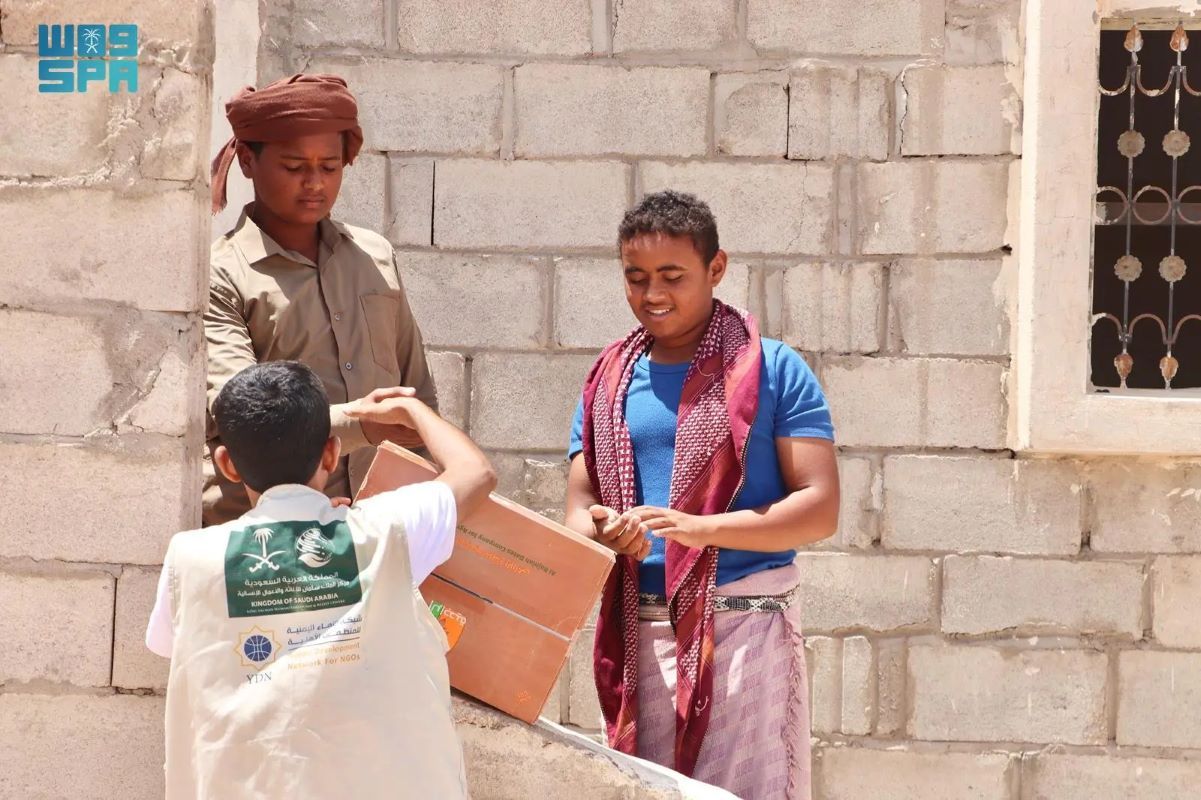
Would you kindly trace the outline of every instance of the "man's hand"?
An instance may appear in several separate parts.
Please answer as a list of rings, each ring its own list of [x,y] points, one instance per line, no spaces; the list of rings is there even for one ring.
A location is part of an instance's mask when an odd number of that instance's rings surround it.
[[[348,497],[334,497],[330,499],[332,508],[346,507],[350,507],[353,503],[352,499]]]
[[[646,506],[640,506],[628,512],[641,518],[654,537],[675,541],[691,548],[702,548],[712,543],[709,521],[703,516],[692,515],[672,509]]]
[[[407,447],[419,447],[425,444],[416,432],[412,415],[427,406],[415,397],[415,389],[408,387],[391,387],[377,389],[349,406],[346,411],[347,416],[358,420],[368,441],[375,446],[386,440]]]
[[[651,542],[647,535],[648,529],[639,516],[630,512],[620,515],[614,510],[602,505],[594,505],[589,508],[595,532],[595,540],[613,550],[620,555],[627,555],[641,562],[650,554]]]

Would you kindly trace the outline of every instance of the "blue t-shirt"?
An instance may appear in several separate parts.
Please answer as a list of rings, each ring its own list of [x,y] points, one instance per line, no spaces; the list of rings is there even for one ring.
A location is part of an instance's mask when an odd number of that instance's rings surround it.
[[[833,440],[833,428],[827,403],[814,373],[796,352],[778,340],[763,338],[758,409],[747,453],[747,474],[745,483],[731,510],[753,509],[776,502],[788,494],[780,468],[775,439],[783,437],[819,438]],[[627,397],[625,412],[633,447],[638,504],[668,507],[679,403],[689,364],[655,364],[645,354],[637,361]],[[717,583],[723,585],[762,570],[788,564],[796,557],[796,551],[760,552],[723,548],[719,549]],[[640,564],[640,591],[665,595],[665,540],[652,537],[652,553]],[[575,412],[568,457],[573,458],[582,450],[583,400]]]

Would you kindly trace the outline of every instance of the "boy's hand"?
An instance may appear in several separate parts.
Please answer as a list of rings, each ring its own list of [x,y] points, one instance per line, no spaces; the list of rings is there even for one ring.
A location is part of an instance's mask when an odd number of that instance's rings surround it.
[[[350,507],[352,504],[352,499],[348,497],[334,497],[330,498],[332,507],[336,508],[341,507]]]
[[[692,548],[702,548],[712,543],[710,523],[705,517],[687,514],[674,509],[646,506],[641,506],[630,511],[641,518],[654,537],[671,540]]]
[[[594,505],[589,508],[595,532],[595,540],[613,550],[620,555],[626,555],[640,561],[650,554],[651,542],[647,535],[648,529],[638,515],[629,512],[620,515],[612,509],[599,505]]]
[[[415,390],[408,387],[392,387],[377,389],[349,406],[346,411],[347,416],[360,421],[370,441],[373,437],[367,428],[376,426],[387,427],[401,426],[411,430],[416,427],[413,417],[413,413],[419,413],[421,408],[427,408],[424,403],[415,397]],[[384,435],[380,439],[386,438],[395,440],[392,436]],[[413,436],[420,442],[414,431]]]

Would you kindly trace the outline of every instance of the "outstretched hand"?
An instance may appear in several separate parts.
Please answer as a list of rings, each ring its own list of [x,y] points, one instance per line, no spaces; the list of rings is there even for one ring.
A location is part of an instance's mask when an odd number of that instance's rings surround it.
[[[627,555],[641,562],[650,554],[651,542],[647,535],[648,529],[639,516],[630,512],[619,514],[614,510],[602,505],[592,505],[589,509],[595,532],[595,540],[613,550],[620,555]]]
[[[358,420],[368,441],[375,446],[386,440],[407,447],[423,446],[423,442],[416,430],[412,415],[426,405],[415,396],[415,390],[410,387],[390,387],[377,389],[350,405],[346,411],[348,417]]]

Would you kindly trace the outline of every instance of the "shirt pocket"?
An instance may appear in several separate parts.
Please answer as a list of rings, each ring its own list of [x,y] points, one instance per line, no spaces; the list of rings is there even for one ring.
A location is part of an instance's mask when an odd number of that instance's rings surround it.
[[[386,372],[393,381],[399,381],[398,343],[401,306],[401,297],[399,292],[390,292],[364,295],[359,297],[368,329],[370,345],[375,364]]]

